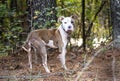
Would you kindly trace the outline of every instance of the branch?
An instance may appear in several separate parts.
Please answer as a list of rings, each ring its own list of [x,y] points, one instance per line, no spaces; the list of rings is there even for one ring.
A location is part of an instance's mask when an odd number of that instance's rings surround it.
[[[118,81],[116,80],[115,71],[115,56],[113,56],[112,67],[112,69],[113,81]]]
[[[97,16],[99,13],[103,8],[106,2],[107,1],[103,1],[101,4],[100,8],[99,9],[94,16],[94,17],[90,24],[86,33],[86,37],[89,37],[90,35],[93,24],[94,21],[96,20]]]
[[[37,75],[25,76],[26,75],[16,76],[12,75],[14,76],[6,76],[8,75],[4,76],[0,76],[0,79],[11,78],[21,78],[28,79],[41,78],[46,78],[50,76],[57,76],[64,75],[64,73],[62,72],[58,72],[54,73],[44,74]]]
[[[83,69],[79,72],[78,72],[77,76],[74,81],[78,81],[81,76],[83,73],[88,67],[92,62],[99,53],[100,55],[100,51],[101,52],[105,49],[106,49],[110,46],[115,42],[115,40],[109,43],[109,44],[104,47],[103,47],[96,52],[92,57],[86,64],[84,67],[85,68],[81,68]]]

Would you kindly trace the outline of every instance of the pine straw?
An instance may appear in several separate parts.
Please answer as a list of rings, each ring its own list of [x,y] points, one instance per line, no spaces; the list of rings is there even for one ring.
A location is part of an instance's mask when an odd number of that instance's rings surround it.
[[[85,65],[81,70],[82,71],[78,70],[65,72],[58,72],[46,74],[39,74],[36,76],[30,75],[32,76],[0,76],[0,79],[9,78],[9,79],[12,78],[18,78],[31,79],[42,78],[46,78],[52,76],[64,76],[66,74],[74,74],[74,72],[77,72],[77,77],[75,77],[73,81],[79,81],[83,74],[88,68],[91,63],[92,63],[96,56],[97,56],[106,49],[107,49],[112,46],[113,46],[113,45],[115,41],[113,41],[111,42],[105,46],[101,48],[93,54],[93,55],[89,61],[88,59],[88,61]],[[112,71],[113,81],[118,81],[116,80],[115,69],[115,64],[116,60],[114,54],[112,57],[113,59],[111,65],[112,63]]]

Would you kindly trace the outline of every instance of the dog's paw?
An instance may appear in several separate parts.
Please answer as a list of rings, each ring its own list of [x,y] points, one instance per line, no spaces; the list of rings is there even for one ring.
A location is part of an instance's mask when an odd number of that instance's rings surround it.
[[[50,70],[46,70],[46,73],[50,73]]]
[[[68,71],[68,67],[67,69],[66,65],[63,65],[63,68],[67,71]]]

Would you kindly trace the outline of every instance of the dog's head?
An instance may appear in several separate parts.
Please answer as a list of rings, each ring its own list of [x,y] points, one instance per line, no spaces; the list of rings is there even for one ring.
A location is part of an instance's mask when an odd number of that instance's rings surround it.
[[[61,26],[65,32],[69,33],[70,35],[73,30],[74,32],[74,27],[75,19],[77,19],[77,16],[73,15],[69,17],[65,17],[63,16],[59,17],[58,21],[61,22]]]

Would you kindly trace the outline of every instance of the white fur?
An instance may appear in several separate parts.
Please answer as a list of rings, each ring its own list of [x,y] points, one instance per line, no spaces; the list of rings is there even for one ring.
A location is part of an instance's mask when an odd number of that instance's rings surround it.
[[[54,45],[54,41],[53,40],[49,40],[48,44],[47,42],[46,44],[44,40],[41,41],[45,44],[45,45],[50,47],[53,48],[58,48]]]
[[[69,30],[74,31],[74,27],[72,22],[71,24],[71,20],[73,22],[71,17],[67,17],[62,20],[62,24],[60,25],[58,29],[60,32],[62,39],[63,44],[62,51],[62,52],[59,56],[61,62],[64,69],[67,70],[66,63],[65,65],[65,61],[66,51],[67,53],[66,48],[67,44],[68,40],[68,38],[67,40],[68,34],[65,32]],[[68,27],[71,26],[71,28]],[[63,29],[64,27],[64,31]]]
[[[58,29],[60,32],[62,38],[63,44],[64,44],[62,48],[62,52],[59,56],[61,63],[63,67],[63,68],[67,70],[67,68],[65,64],[65,59],[66,51],[67,39],[67,33],[63,30],[61,24]]]
[[[49,40],[48,44],[45,44],[48,46],[52,48],[57,48],[54,44],[53,40]]]
[[[66,32],[67,31],[69,30],[74,31],[74,28],[73,23],[70,23],[74,21],[73,20],[71,17],[67,17],[65,18],[61,21],[62,23],[62,25]],[[70,28],[69,29],[69,27],[70,27]]]

